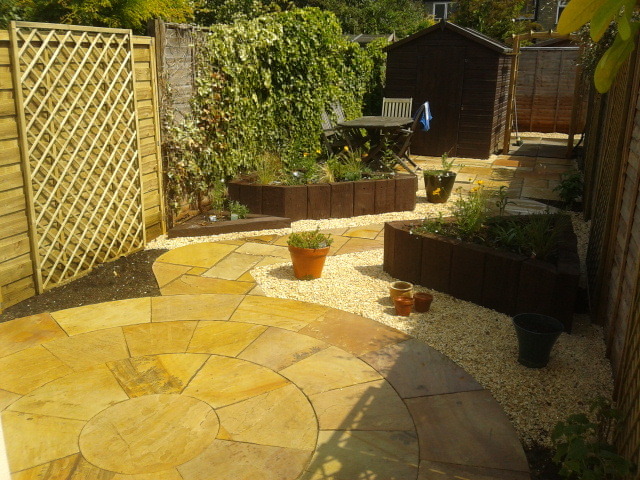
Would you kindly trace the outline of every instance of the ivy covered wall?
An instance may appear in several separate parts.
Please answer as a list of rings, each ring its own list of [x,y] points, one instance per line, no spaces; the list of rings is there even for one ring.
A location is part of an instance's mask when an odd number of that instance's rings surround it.
[[[210,192],[212,186],[242,170],[252,168],[260,155],[266,152],[279,154],[285,164],[292,162],[305,153],[320,149],[320,115],[333,101],[339,101],[349,117],[358,116],[381,97],[385,58],[381,43],[375,43],[365,48],[346,40],[334,15],[315,8],[306,8],[272,14],[227,25],[214,25],[201,37],[196,49],[196,93],[192,101],[193,116],[170,128],[167,145],[170,207],[176,207],[185,194],[192,199]],[[374,106],[372,112],[379,111],[379,106]]]

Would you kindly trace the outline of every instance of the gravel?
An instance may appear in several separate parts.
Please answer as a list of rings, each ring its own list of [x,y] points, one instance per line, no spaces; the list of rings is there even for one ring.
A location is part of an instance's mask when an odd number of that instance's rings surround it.
[[[517,341],[510,317],[439,292],[416,286],[416,291],[430,291],[435,297],[430,311],[424,314],[412,313],[410,317],[395,316],[392,303],[389,298],[388,288],[393,279],[382,271],[382,249],[327,258],[322,278],[310,281],[298,281],[293,276],[290,263],[256,268],[251,273],[267,296],[305,301],[312,297],[316,303],[361,315],[410,334],[446,355],[475,377],[477,381],[490,391],[509,416],[524,444],[529,446],[535,444],[550,445],[549,434],[555,423],[572,413],[585,410],[591,398],[600,395],[610,398],[613,385],[610,364],[606,357],[601,327],[589,324],[586,317],[579,318],[574,324],[574,333],[561,335],[553,351],[549,365],[542,369],[529,369],[517,363]]]
[[[396,316],[388,294],[388,286],[394,279],[382,271],[382,249],[328,258],[321,279],[300,282],[294,278],[290,262],[255,268],[251,273],[267,296],[305,301],[311,298],[317,303],[361,315],[410,334],[446,355],[475,377],[477,381],[491,392],[510,418],[525,446],[551,446],[549,434],[555,424],[573,413],[586,412],[591,399],[600,396],[612,398],[613,380],[600,326],[590,324],[587,315],[576,315],[572,335],[562,334],[556,343],[548,367],[541,369],[529,369],[517,363],[517,342],[510,316],[434,291],[416,287],[416,291],[429,291],[435,296],[430,312],[423,314],[414,313],[409,317]],[[304,220],[292,223],[292,228],[211,236],[169,239],[161,237],[148,244],[147,249],[164,248],[170,249],[193,243],[228,240],[260,235],[286,235],[294,231],[356,227],[396,220],[411,220],[448,213],[452,204],[427,204],[424,190],[419,190],[417,208],[413,211],[326,220]],[[572,214],[583,268],[590,226],[582,221],[579,214]]]

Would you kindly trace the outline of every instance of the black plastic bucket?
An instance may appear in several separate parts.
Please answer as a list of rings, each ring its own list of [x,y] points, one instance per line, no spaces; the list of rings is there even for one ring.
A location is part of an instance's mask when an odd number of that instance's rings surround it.
[[[526,313],[516,315],[513,320],[517,335],[519,347],[518,363],[531,368],[540,368],[544,367],[548,364],[550,353],[555,342],[564,329],[564,325],[557,319],[541,314]]]

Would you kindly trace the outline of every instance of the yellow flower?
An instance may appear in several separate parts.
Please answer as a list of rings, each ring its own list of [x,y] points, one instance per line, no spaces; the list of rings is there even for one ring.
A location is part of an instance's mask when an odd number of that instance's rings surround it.
[[[471,182],[473,181],[473,178],[469,178],[468,181]]]
[[[316,154],[321,154],[321,150],[319,149],[317,149],[316,152]]]
[[[348,151],[349,149],[349,147],[345,145],[343,148],[344,151]]]
[[[473,187],[470,191],[470,193],[474,193],[478,191],[479,189],[479,187]]]
[[[479,185],[484,185],[485,182],[482,180],[478,180],[477,183]]]
[[[441,188],[436,188],[436,189],[432,191],[432,195],[437,196],[439,196],[442,190]]]
[[[305,152],[304,154],[303,152],[303,157],[307,157],[308,155],[309,154]]]

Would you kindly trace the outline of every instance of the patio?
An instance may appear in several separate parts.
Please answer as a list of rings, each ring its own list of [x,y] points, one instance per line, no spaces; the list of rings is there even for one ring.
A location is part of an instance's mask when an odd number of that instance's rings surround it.
[[[163,296],[118,301],[35,315],[0,324],[0,406],[13,479],[47,479],[76,474],[80,478],[141,479],[350,479],[359,478],[430,479],[477,478],[529,478],[527,461],[513,426],[491,394],[450,359],[405,333],[360,316],[312,303],[265,297],[250,272],[254,268],[288,261],[285,235],[271,234],[250,238],[191,244],[164,253],[152,266]],[[545,195],[571,163],[561,159],[545,160],[504,156],[489,162],[465,160],[459,174],[462,188],[482,178],[490,188],[507,183],[512,194],[525,195],[530,187]],[[334,229],[333,256],[382,248],[382,224]],[[522,198],[513,209],[545,209],[544,205]],[[548,169],[544,184],[532,179],[537,168]],[[423,168],[438,159],[418,158]]]

